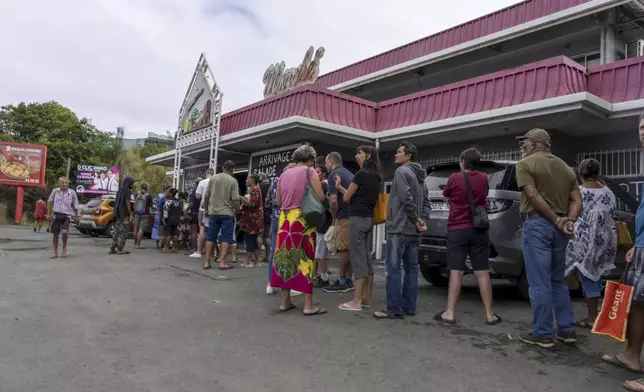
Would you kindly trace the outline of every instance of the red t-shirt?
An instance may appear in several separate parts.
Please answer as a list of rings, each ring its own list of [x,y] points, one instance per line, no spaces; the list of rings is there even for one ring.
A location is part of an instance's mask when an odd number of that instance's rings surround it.
[[[471,208],[469,203],[466,185],[463,174],[459,172],[451,175],[443,191],[444,197],[449,198],[449,206],[450,208],[448,220],[448,231],[474,228],[472,220]],[[489,188],[487,174],[477,171],[469,171],[469,177],[475,206],[482,206],[487,207],[487,197]]]
[[[38,200],[36,203],[35,208],[35,213],[34,211],[35,218],[39,219],[43,219],[46,217],[47,213],[47,207],[46,203],[42,200]]]

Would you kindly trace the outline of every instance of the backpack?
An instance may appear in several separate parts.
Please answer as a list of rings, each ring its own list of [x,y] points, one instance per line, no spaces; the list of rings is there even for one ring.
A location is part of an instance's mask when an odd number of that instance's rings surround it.
[[[135,201],[135,213],[138,215],[144,215],[147,210],[147,205],[146,198],[147,194],[143,192],[138,192]]]
[[[180,202],[175,199],[169,199],[165,201],[164,210],[164,225],[169,226],[179,226],[182,214],[181,209]]]

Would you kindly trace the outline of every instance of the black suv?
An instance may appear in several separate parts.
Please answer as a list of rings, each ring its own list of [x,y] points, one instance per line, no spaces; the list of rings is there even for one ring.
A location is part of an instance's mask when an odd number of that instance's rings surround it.
[[[522,296],[528,300],[528,285],[524,270],[522,250],[522,228],[519,210],[519,205],[521,194],[517,186],[515,171],[516,161],[482,161],[479,170],[487,174],[489,183],[488,204],[488,213],[490,221],[489,237],[490,241],[489,257],[491,277],[506,279],[518,285]],[[431,166],[427,170],[428,175],[425,182],[432,208],[428,229],[422,236],[419,254],[419,262],[422,275],[429,282],[436,286],[444,286],[448,284],[448,274],[446,268],[446,240],[449,205],[444,202],[442,192],[451,174],[460,171],[458,161]],[[602,181],[614,192],[618,201],[618,210],[615,218],[626,222],[632,233],[634,226],[634,214],[639,204],[631,195],[617,184],[609,179],[602,177]],[[623,252],[619,250],[616,260],[617,269],[607,274],[606,278],[620,277],[625,261]],[[471,273],[471,266],[468,259],[467,267]]]

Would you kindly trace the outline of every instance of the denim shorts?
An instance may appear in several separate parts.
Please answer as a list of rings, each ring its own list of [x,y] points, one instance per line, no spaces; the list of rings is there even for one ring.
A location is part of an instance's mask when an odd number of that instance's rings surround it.
[[[206,231],[206,240],[213,243],[217,242],[218,235],[221,230],[220,238],[221,242],[230,244],[235,242],[234,241],[235,217],[231,216],[226,216],[217,215],[213,216],[208,216],[208,228]]]
[[[590,298],[597,298],[601,297],[601,293],[603,288],[602,280],[594,281],[587,277],[583,273],[579,273],[579,277],[581,286],[585,297]]]

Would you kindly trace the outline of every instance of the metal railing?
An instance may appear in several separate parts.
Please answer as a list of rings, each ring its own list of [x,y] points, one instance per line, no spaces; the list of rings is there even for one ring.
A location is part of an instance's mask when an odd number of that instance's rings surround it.
[[[521,150],[508,150],[506,151],[502,151],[483,153],[481,158],[484,160],[488,160],[517,161],[521,159]],[[439,164],[452,162],[456,162],[460,159],[459,156],[448,156],[446,157],[438,157],[419,161],[420,165],[424,167],[428,167]]]
[[[601,168],[601,173],[607,177],[612,178],[633,178],[642,176],[642,160],[644,157],[640,148],[630,148],[628,149],[617,149],[579,153],[577,154],[576,165],[580,164],[582,160],[589,158],[593,158],[600,162]]]

